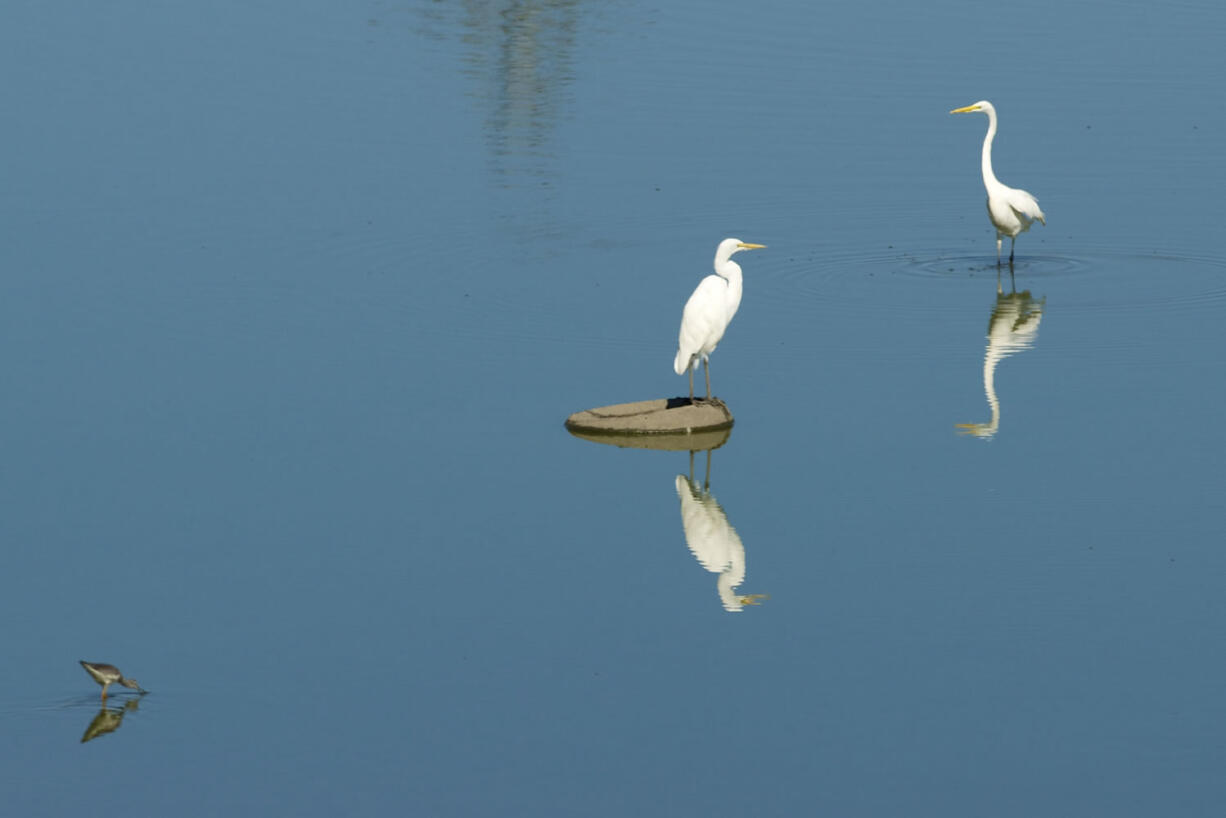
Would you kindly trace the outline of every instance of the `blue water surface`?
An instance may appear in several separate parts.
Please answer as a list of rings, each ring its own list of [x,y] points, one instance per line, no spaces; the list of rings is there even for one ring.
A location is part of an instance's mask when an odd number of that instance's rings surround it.
[[[844,4],[554,1],[117,3],[99,5],[11,4],[0,32],[5,157],[0,192],[0,453],[0,613],[7,635],[0,671],[0,797],[10,815],[483,815],[1206,816],[1226,801],[1224,446],[1226,257],[1218,205],[1223,184],[1223,6],[1038,1],[1016,9],[952,0]],[[737,417],[729,440],[709,455],[605,446],[568,435],[562,421],[580,409],[685,393],[672,365],[681,309],[725,235],[769,246],[743,255],[745,300],[711,363],[712,386]],[[996,175],[1039,196],[1048,222],[1019,237],[1015,265],[998,268],[978,165],[986,118],[947,112],[985,98],[997,105]],[[104,706],[77,660],[114,662],[152,692],[116,691]]]

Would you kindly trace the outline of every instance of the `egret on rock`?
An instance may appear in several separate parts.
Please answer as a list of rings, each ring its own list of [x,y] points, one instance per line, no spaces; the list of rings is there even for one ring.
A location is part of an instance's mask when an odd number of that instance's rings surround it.
[[[706,276],[695,289],[685,305],[679,333],[679,344],[674,363],[674,370],[679,376],[689,370],[690,399],[693,403],[693,373],[699,362],[703,363],[707,392],[707,400],[711,399],[709,371],[709,356],[716,348],[738,308],[742,295],[742,272],[740,266],[731,260],[732,255],[743,250],[760,249],[766,245],[747,243],[735,238],[725,238],[718,246],[714,262],[715,274]]]
[[[987,191],[987,206],[989,217],[997,232],[998,267],[1000,263],[1002,240],[1005,235],[1011,237],[1010,265],[1014,259],[1014,246],[1016,238],[1020,233],[1027,231],[1035,220],[1045,225],[1045,218],[1035,197],[1026,191],[1009,187],[1000,182],[994,174],[991,159],[992,144],[997,131],[997,117],[995,107],[985,99],[971,105],[951,110],[950,114],[981,112],[987,115],[989,123],[982,147],[981,167],[984,184]]]

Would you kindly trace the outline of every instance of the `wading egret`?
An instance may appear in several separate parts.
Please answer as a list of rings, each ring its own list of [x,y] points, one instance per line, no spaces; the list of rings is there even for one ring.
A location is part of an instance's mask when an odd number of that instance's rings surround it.
[[[714,261],[715,274],[706,276],[696,288],[685,305],[680,329],[678,350],[675,357],[674,370],[679,376],[689,370],[690,398],[693,402],[693,372],[701,359],[706,380],[707,398],[711,398],[709,371],[709,357],[716,347],[737,310],[742,296],[742,271],[738,264],[730,260],[732,255],[743,250],[760,249],[766,245],[746,243],[736,238],[726,238],[718,246]]]
[[[1026,191],[1009,187],[1000,182],[994,174],[991,159],[992,143],[997,131],[997,116],[994,106],[985,100],[965,107],[952,110],[950,114],[982,112],[987,115],[989,123],[982,147],[982,175],[987,194],[987,206],[989,217],[997,232],[998,265],[1000,264],[1002,239],[1006,235],[1011,238],[1011,249],[1009,261],[1013,263],[1015,239],[1019,234],[1028,230],[1034,219],[1045,225],[1045,218],[1034,196]]]

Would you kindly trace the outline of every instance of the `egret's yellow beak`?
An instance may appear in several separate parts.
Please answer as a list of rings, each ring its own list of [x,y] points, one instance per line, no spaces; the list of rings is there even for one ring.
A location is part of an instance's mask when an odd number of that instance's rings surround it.
[[[971,112],[981,110],[979,105],[972,105],[964,107],[951,110],[949,113],[953,114]]]
[[[763,249],[767,246],[761,244],[747,243],[742,242],[738,244],[738,249]]]

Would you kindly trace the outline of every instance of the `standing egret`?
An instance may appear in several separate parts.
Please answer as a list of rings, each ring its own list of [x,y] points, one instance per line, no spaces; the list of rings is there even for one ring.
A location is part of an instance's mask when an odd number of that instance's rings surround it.
[[[1014,246],[1016,238],[1019,234],[1028,230],[1034,219],[1045,225],[1045,218],[1034,196],[1026,191],[1009,187],[1000,182],[994,174],[991,159],[992,143],[997,131],[997,121],[996,110],[990,102],[983,100],[968,106],[952,110],[951,114],[966,113],[980,111],[987,115],[989,124],[982,148],[982,175],[987,194],[987,206],[989,217],[997,232],[998,267],[1000,263],[1002,239],[1006,235],[1011,238],[1010,264],[1014,259]]]
[[[679,333],[679,344],[674,363],[674,370],[679,376],[689,370],[690,399],[693,403],[693,372],[701,359],[704,368],[708,401],[711,397],[709,373],[709,356],[716,348],[739,306],[742,295],[742,272],[740,266],[731,260],[732,255],[742,250],[761,249],[766,245],[746,243],[736,238],[725,238],[718,246],[714,261],[715,274],[706,276],[696,288],[685,305]]]

